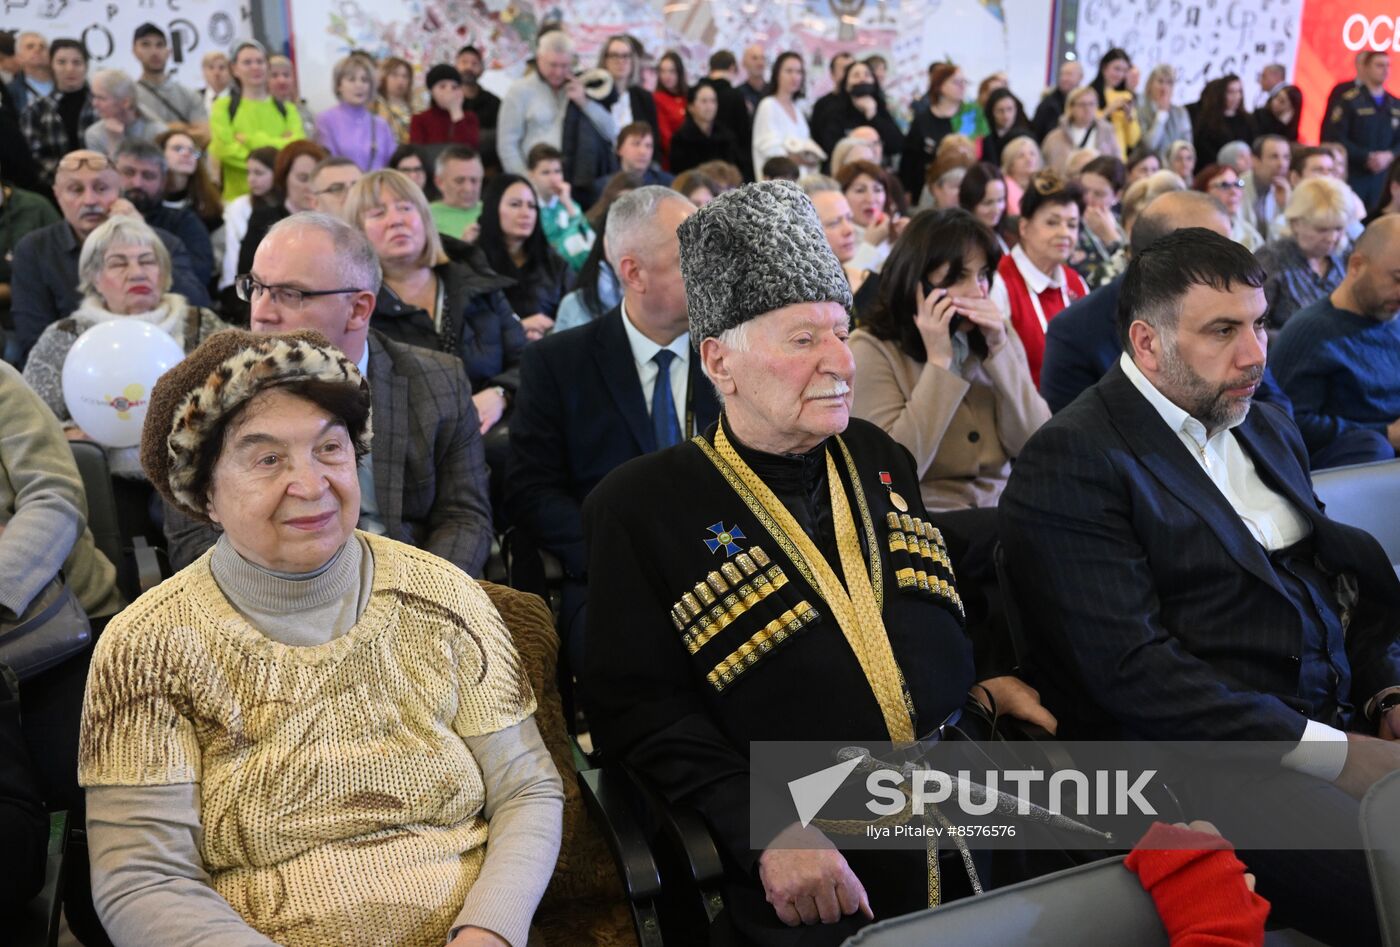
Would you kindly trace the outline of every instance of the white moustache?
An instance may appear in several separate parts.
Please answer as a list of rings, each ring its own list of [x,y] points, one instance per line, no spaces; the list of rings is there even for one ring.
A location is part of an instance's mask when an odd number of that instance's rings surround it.
[[[850,392],[850,387],[846,381],[838,379],[831,388],[824,390],[810,391],[805,395],[805,400],[816,400],[844,396]]]

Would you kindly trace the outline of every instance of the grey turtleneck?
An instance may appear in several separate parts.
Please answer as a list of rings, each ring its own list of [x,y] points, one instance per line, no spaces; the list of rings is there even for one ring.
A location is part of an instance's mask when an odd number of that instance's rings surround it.
[[[367,607],[373,583],[374,557],[365,539],[358,534],[321,568],[306,574],[277,573],[250,562],[234,549],[226,533],[221,535],[213,550],[210,567],[213,577],[231,604],[250,625],[267,637],[288,646],[309,647],[324,644],[348,632]]]

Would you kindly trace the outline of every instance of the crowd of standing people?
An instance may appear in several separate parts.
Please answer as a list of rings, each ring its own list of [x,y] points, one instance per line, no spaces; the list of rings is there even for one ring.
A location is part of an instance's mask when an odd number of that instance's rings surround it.
[[[317,113],[302,98],[292,60],[250,38],[204,56],[199,90],[170,78],[168,36],[146,23],[131,37],[141,75],[96,69],[79,39],[0,33],[0,404],[0,561],[66,577],[102,633],[96,647],[23,683],[56,712],[25,736],[46,798],[88,818],[93,884],[73,900],[69,919],[86,944],[301,937],[300,943],[407,936],[404,942],[524,945],[560,845],[561,782],[533,720],[537,705],[500,616],[477,584],[507,527],[560,562],[560,649],[603,746],[707,813],[734,865],[734,913],[749,931],[854,918],[863,903],[781,857],[749,852],[730,816],[749,799],[733,733],[759,734],[774,691],[725,688],[772,672],[775,629],[822,621],[808,600],[888,641],[879,660],[913,668],[902,702],[881,684],[863,716],[911,736],[914,716],[956,712],[972,687],[1015,718],[1053,728],[1057,719],[1009,666],[974,663],[962,597],[996,596],[998,537],[1017,536],[1006,565],[1080,654],[1113,652],[1072,619],[1064,580],[1047,525],[1068,506],[1131,508],[1104,464],[1077,437],[1119,451],[1115,411],[1167,421],[1198,488],[1217,488],[1292,604],[1311,596],[1300,655],[1314,690],[1271,709],[1248,735],[1295,740],[1313,701],[1305,735],[1365,722],[1385,740],[1400,738],[1398,647],[1343,605],[1319,571],[1324,552],[1400,603],[1400,590],[1368,573],[1371,550],[1300,498],[1310,469],[1395,458],[1400,440],[1400,100],[1387,92],[1391,55],[1365,51],[1329,97],[1320,129],[1299,129],[1303,95],[1280,66],[1212,77],[1194,103],[1176,96],[1177,70],[1110,49],[1093,68],[1067,59],[1031,108],[1000,73],[975,79],[954,62],[933,62],[917,100],[893,101],[887,56],[716,49],[695,76],[681,55],[613,34],[586,64],[566,27],[546,25],[522,74],[498,97],[482,86],[491,50],[465,44],[451,61],[424,65],[352,50],[325,77],[337,103]],[[112,565],[92,546],[63,440],[89,440],[65,398],[65,363],[95,326],[139,321],[173,337],[185,357],[155,385],[140,445],[103,445],[128,530],[164,547],[179,573],[126,609]],[[1159,717],[1134,718],[1109,656],[1066,673],[1054,712],[1080,724],[1119,711],[1141,732],[1161,736],[1184,709],[1145,674]],[[792,537],[786,555],[810,589],[710,623],[697,599],[791,579],[727,521]],[[705,544],[671,556],[661,521],[699,496],[725,510]],[[889,522],[889,596],[877,603],[860,551]],[[25,614],[43,584],[0,576],[0,620]],[[1267,485],[1234,439],[1252,399],[1268,406],[1240,436],[1268,441]],[[1125,613],[1186,581],[1166,569],[1161,591],[1114,571]],[[705,642],[772,610],[718,665]],[[857,537],[842,478],[868,520],[864,489],[891,508]],[[1349,702],[1334,652],[1349,647],[1368,691]],[[55,500],[36,504],[18,472],[39,457]],[[632,648],[630,617],[650,607],[666,635]],[[1251,921],[1263,911],[1232,861],[1223,873]],[[1220,319],[1158,312],[1215,292]],[[1106,705],[1085,709],[1078,677],[1102,671]],[[1359,903],[1347,864],[1328,883],[1338,905]],[[1126,561],[1079,535],[1077,549],[1109,571]],[[1171,672],[1199,676],[1215,645],[1179,635],[1206,657]],[[716,486],[716,469],[745,484],[747,506]],[[852,671],[838,636],[819,665]],[[367,726],[393,751],[377,757],[356,740]],[[1294,906],[1293,890],[1269,876],[1275,902]],[[1234,656],[1227,674],[1253,682],[1251,663]],[[1328,777],[1351,794],[1359,777],[1340,768]],[[843,431],[858,456],[830,452]]]

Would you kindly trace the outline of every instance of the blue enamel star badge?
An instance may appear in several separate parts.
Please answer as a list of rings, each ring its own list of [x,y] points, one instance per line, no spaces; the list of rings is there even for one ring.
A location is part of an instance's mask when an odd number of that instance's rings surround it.
[[[719,521],[708,528],[709,532],[714,534],[713,538],[705,538],[704,542],[712,553],[723,547],[726,557],[731,556],[741,551],[735,540],[747,539],[745,535],[740,528],[736,525],[726,530],[723,526],[723,522]]]

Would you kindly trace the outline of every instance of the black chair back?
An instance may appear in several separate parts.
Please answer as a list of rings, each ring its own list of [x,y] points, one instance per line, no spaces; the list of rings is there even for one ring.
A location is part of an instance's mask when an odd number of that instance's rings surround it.
[[[87,523],[97,547],[118,569],[121,586],[124,592],[130,591],[128,585],[121,581],[129,577],[123,574],[126,557],[124,550],[127,544],[122,535],[118,517],[116,500],[105,450],[99,445],[90,441],[70,441],[70,447],[84,486],[88,506]]]

